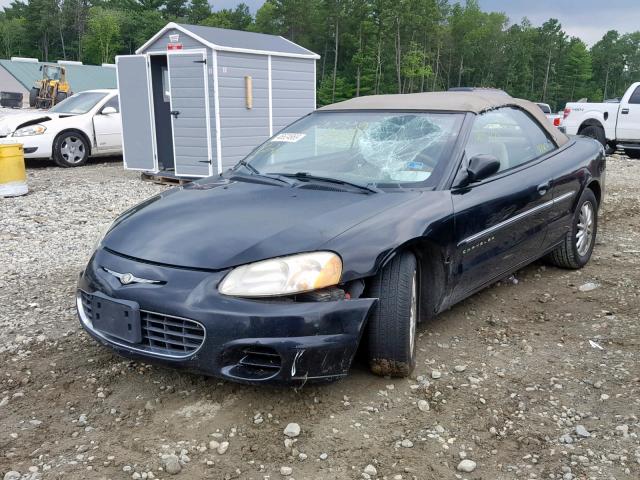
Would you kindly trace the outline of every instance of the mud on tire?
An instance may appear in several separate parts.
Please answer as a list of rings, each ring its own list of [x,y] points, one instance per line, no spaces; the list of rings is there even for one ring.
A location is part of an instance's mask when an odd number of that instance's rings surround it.
[[[372,281],[368,294],[379,299],[372,312],[367,327],[369,365],[373,373],[383,376],[405,377],[410,375],[415,366],[415,349],[416,327],[419,316],[419,283],[416,257],[411,252],[403,252],[395,257]]]

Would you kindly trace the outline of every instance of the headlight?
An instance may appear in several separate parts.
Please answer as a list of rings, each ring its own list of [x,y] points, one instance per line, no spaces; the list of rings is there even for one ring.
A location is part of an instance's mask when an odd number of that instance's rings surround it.
[[[247,297],[262,297],[286,295],[304,292],[338,284],[342,273],[342,262],[339,256],[331,252],[314,252],[271,259],[241,266],[234,269],[226,276],[219,286],[219,292],[225,295]]]
[[[12,135],[12,137],[19,137],[28,136],[39,135],[43,134],[46,130],[46,126],[35,124],[37,125],[32,125],[21,128],[15,131]]]

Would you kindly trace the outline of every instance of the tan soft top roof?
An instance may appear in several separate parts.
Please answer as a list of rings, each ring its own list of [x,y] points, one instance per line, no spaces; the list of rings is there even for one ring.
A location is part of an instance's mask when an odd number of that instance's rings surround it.
[[[507,95],[484,92],[423,92],[425,93],[402,94],[363,96],[319,108],[320,111],[375,110],[408,110],[469,112],[478,114],[501,107],[512,106],[523,109],[536,119],[547,131],[560,147],[569,141],[568,137],[551,124],[542,111],[535,103],[526,100],[514,98]]]

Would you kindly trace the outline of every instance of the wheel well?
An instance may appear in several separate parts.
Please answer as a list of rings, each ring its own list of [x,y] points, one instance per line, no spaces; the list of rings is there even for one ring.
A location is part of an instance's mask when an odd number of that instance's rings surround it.
[[[433,318],[436,314],[443,301],[445,292],[445,287],[447,279],[446,269],[447,261],[444,249],[438,244],[427,238],[417,238],[409,241],[395,249],[392,255],[389,255],[380,266],[376,274],[389,263],[389,261],[402,251],[411,251],[416,257],[419,269],[419,280],[421,307],[421,320],[425,320]]]
[[[589,189],[593,192],[595,197],[598,204],[599,206],[601,203],[601,196],[602,194],[601,187],[598,181],[594,180],[586,187]]]
[[[52,147],[52,151],[55,144],[60,137],[65,134],[72,133],[78,134],[80,136],[84,139],[88,146],[88,156],[92,155],[91,154],[92,144],[90,140],[86,134],[82,131],[77,129],[67,129],[58,133],[55,138]]]
[[[579,133],[587,127],[590,126],[595,126],[604,129],[603,125],[597,120],[595,119],[588,119],[583,122],[580,126],[578,130],[578,134]]]

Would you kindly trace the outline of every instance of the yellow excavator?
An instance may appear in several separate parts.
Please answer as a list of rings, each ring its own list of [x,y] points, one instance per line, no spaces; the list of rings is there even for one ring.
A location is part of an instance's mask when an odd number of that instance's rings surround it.
[[[66,68],[58,65],[44,65],[39,68],[42,73],[42,79],[36,81],[31,89],[29,99],[29,105],[33,108],[49,108],[72,95],[71,88],[66,79]]]

